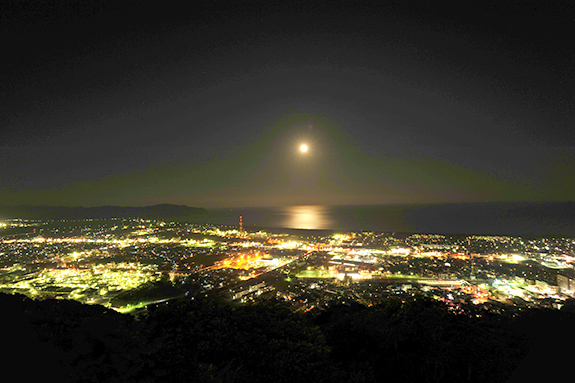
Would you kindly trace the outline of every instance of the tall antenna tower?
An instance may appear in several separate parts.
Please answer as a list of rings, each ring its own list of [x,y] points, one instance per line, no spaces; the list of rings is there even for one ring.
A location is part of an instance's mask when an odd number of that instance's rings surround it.
[[[243,232],[243,223],[242,216],[239,216],[239,228],[240,232]]]

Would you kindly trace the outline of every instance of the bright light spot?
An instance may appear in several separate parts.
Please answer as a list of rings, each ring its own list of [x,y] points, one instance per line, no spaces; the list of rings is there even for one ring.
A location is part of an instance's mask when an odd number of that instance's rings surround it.
[[[307,149],[309,149],[307,144],[301,144],[300,147],[300,152],[305,153],[309,150]]]

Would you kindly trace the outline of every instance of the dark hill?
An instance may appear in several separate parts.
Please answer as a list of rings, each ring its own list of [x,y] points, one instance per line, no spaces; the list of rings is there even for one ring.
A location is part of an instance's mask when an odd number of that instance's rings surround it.
[[[191,207],[183,205],[163,204],[140,207],[114,206],[88,207],[37,206],[22,205],[20,206],[0,206],[0,218],[9,219],[13,218],[30,219],[97,219],[126,218],[135,217],[147,219],[183,218],[208,213],[204,208]]]
[[[293,312],[280,302],[269,301],[255,305],[237,306],[209,298],[178,299],[150,307],[147,313],[136,318],[97,306],[90,306],[71,301],[57,300],[34,301],[23,296],[0,293],[0,326],[7,355],[4,361],[7,366],[28,364],[31,368],[17,372],[26,380],[46,380],[96,382],[112,381],[119,382],[193,381],[208,382],[442,382],[488,382],[557,380],[568,370],[569,353],[557,346],[573,344],[573,313],[568,311],[528,310],[518,316],[483,315],[479,317],[450,314],[439,302],[421,298],[409,300],[391,299],[373,307],[354,305],[334,306],[317,315]]]

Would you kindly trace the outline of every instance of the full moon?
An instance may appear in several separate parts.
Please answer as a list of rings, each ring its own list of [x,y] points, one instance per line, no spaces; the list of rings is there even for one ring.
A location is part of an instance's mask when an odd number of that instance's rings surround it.
[[[305,153],[308,151],[308,146],[305,144],[301,144],[299,150],[300,148],[300,152]]]

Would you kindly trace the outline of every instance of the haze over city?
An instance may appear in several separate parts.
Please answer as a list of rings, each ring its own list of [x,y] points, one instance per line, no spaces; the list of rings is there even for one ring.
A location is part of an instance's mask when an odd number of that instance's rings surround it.
[[[0,6],[0,25],[4,51],[0,72],[3,138],[0,144],[0,200],[3,205],[130,206],[170,203],[209,208],[246,206],[331,205],[502,201],[573,201],[575,151],[573,147],[575,40],[574,8],[570,2],[500,1],[450,3],[345,1],[268,3],[256,2],[61,1],[48,3],[5,1]]]

